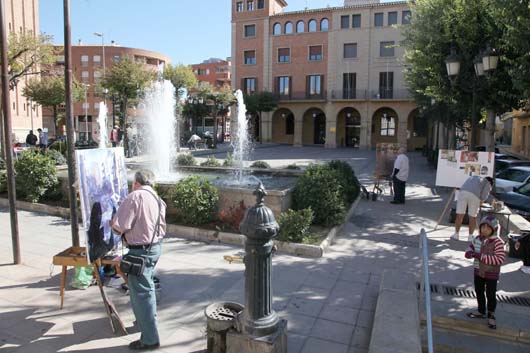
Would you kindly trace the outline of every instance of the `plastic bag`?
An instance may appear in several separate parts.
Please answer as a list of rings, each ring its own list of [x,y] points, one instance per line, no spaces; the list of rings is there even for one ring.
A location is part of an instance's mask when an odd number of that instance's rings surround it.
[[[94,268],[92,267],[87,267],[75,266],[75,274],[70,284],[73,287],[77,289],[86,289],[91,285],[93,276]]]

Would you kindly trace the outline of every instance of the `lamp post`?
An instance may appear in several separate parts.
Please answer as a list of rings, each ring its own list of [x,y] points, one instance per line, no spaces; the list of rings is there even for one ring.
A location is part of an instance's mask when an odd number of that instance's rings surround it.
[[[477,114],[476,109],[478,90],[478,80],[484,76],[490,76],[497,67],[499,57],[495,50],[488,45],[487,49],[482,53],[476,56],[473,62],[475,75],[472,84],[472,100],[471,123],[472,133],[470,145],[470,150],[475,150],[477,141]],[[460,72],[461,64],[461,59],[457,54],[455,48],[451,48],[451,53],[446,59],[446,66],[447,72],[452,84],[455,85],[457,76]],[[494,150],[494,142],[493,135],[495,129],[490,127],[492,119],[494,126],[494,114],[488,114],[488,125],[491,135],[488,150]]]
[[[85,100],[84,104],[85,118],[85,141],[88,145],[89,140],[88,137],[88,102],[87,97],[88,99],[88,90],[90,86],[89,84],[83,84],[83,85],[85,89]]]
[[[98,37],[101,37],[102,44],[102,51],[103,69],[103,77],[105,77],[106,73],[106,62],[105,51],[104,34],[101,32],[94,32],[93,34]],[[105,105],[106,103],[106,97],[104,97]]]

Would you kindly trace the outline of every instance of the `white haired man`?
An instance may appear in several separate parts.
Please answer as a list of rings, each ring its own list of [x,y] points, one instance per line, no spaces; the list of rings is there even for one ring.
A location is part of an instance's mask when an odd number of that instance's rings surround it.
[[[394,167],[392,175],[392,179],[394,192],[394,200],[390,202],[393,204],[405,204],[405,195],[406,183],[408,179],[409,173],[409,160],[406,154],[406,148],[400,146],[399,150],[398,155],[394,163]]]

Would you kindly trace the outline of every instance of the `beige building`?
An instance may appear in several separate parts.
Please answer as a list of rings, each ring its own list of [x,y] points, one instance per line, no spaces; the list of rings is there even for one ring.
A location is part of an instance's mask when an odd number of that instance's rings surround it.
[[[27,100],[22,94],[24,88],[28,80],[32,79],[34,76],[24,76],[10,92],[12,128],[15,141],[24,142],[27,135],[30,129],[36,129],[42,126],[42,114],[39,106]],[[38,11],[39,5],[39,0],[4,0],[5,12],[6,17],[5,21],[7,33],[11,33],[15,31],[19,33],[30,31],[34,33],[39,33],[39,15]]]
[[[397,45],[403,39],[400,27],[408,24],[411,13],[406,2],[380,3],[376,1],[364,1],[346,0],[346,6],[290,12],[282,11],[288,4],[282,0],[232,0],[232,86],[249,94],[261,91],[270,91],[276,94],[279,100],[278,110],[262,115],[262,122],[253,117],[255,138],[261,136],[262,140],[296,145],[323,145],[330,148],[343,147],[373,148],[379,142],[393,142],[407,145],[409,149],[422,148],[426,141],[427,123],[419,117],[419,111],[408,91],[404,80],[403,49]]]
[[[524,110],[520,110],[510,113],[511,117],[513,120],[512,126],[511,147],[512,151],[516,153],[524,156],[530,159],[530,104]]]

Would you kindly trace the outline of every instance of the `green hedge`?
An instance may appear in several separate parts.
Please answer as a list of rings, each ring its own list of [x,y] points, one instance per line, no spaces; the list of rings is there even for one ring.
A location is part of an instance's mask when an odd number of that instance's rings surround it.
[[[217,160],[215,156],[208,156],[208,157],[205,161],[200,164],[200,166],[215,167],[220,167],[221,165],[221,163]]]
[[[57,174],[54,161],[48,156],[32,151],[27,151],[20,155],[18,159],[15,163],[16,183],[16,191],[19,196],[25,200],[32,202],[38,202],[45,193],[49,190],[53,190],[58,184]]]
[[[283,241],[301,243],[306,242],[304,241],[310,237],[310,227],[313,221],[314,215],[311,208],[301,210],[294,210],[290,209],[286,212],[282,212],[278,218],[278,222],[280,227],[280,231],[278,235],[278,240]]]
[[[337,171],[339,175],[339,181],[343,187],[347,203],[350,204],[354,202],[358,196],[360,191],[360,185],[350,164],[344,161],[337,160],[333,160],[328,163],[329,167]]]
[[[250,168],[263,169],[269,169],[271,168],[270,164],[264,161],[254,161],[250,166]]]
[[[209,182],[196,176],[191,176],[174,185],[168,192],[168,198],[176,209],[178,221],[191,225],[201,225],[212,221],[216,218],[219,198],[217,189]]]
[[[177,160],[177,164],[181,166],[193,166],[197,164],[197,162],[193,155],[188,153],[184,154],[182,154],[178,155]]]
[[[52,149],[48,149],[48,151],[46,152],[48,156],[49,157],[54,161],[55,165],[64,165],[68,162],[67,161],[65,157],[62,153],[57,150]]]

